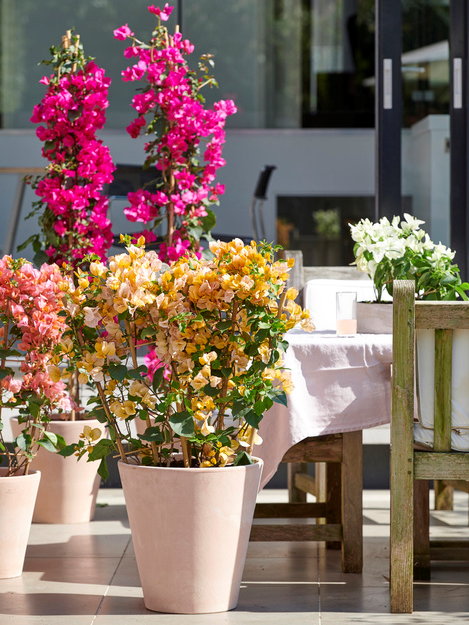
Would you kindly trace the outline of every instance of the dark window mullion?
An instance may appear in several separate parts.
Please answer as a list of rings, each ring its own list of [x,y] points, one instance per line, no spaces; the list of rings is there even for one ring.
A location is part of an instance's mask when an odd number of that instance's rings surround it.
[[[402,49],[402,15],[401,0],[376,0],[375,8],[376,12],[376,37],[375,44],[376,54],[375,133],[375,213],[377,219],[383,216],[389,217],[402,213],[401,188],[401,146],[402,112],[401,63]],[[384,91],[384,64],[392,62],[392,95],[386,98]]]
[[[456,260],[461,270],[462,277],[467,279],[468,275],[467,238],[468,228],[467,217],[469,201],[468,168],[468,151],[469,141],[467,87],[469,76],[469,69],[467,59],[467,34],[469,30],[469,12],[466,5],[466,0],[451,0],[450,7],[450,87],[451,91],[450,120],[450,220],[451,246],[456,252]],[[462,90],[461,107],[454,100],[454,59],[462,59],[462,73],[461,80]]]

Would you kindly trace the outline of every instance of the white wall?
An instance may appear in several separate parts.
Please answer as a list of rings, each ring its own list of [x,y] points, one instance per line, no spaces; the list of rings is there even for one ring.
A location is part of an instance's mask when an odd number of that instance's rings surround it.
[[[441,241],[448,246],[450,242],[450,156],[447,143],[450,135],[449,124],[449,115],[430,115],[417,123],[403,134],[403,193],[412,196],[413,214],[427,223],[424,227],[435,242]]]
[[[215,231],[219,233],[252,236],[253,234],[249,218],[249,208],[259,172],[265,164],[273,164],[278,168],[272,176],[265,208],[267,233],[270,240],[275,238],[276,195],[372,195],[374,191],[374,131],[366,129],[318,130],[228,130],[224,155],[228,164],[219,171],[218,181],[226,185],[226,192],[221,201],[221,206],[216,209],[218,222]],[[44,162],[40,155],[41,145],[32,131],[0,131],[0,167],[41,166]],[[143,159],[143,140],[132,140],[124,132],[104,131],[101,136],[109,147],[115,162],[138,165]],[[16,179],[12,176],[0,175],[0,213],[2,220],[0,231],[0,247],[7,227],[15,190]],[[121,214],[121,207],[115,206],[113,213],[114,228],[116,232],[128,230],[128,224]],[[16,242],[21,242],[34,232],[35,224],[22,220]],[[28,189],[23,206],[23,216],[27,214],[34,198],[32,192]]]

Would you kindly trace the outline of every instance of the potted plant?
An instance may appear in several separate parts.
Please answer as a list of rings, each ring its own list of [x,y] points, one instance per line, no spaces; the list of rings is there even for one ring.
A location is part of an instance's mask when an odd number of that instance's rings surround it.
[[[453,300],[458,298],[467,299],[466,291],[469,285],[461,281],[458,265],[453,263],[455,253],[441,243],[435,244],[421,226],[425,222],[405,213],[403,219],[396,215],[390,222],[385,216],[374,224],[368,219],[363,219],[355,225],[350,225],[351,233],[354,244],[355,265],[372,279],[376,294],[376,304],[372,307],[365,303],[358,303],[357,310],[358,332],[392,332],[392,307],[384,301],[392,299],[392,285],[394,279],[410,279],[415,281],[416,298],[424,300]]]
[[[384,294],[392,295],[392,282],[396,279],[414,280],[416,297],[422,300],[445,300],[468,299],[466,292],[469,288],[469,284],[461,281],[458,265],[453,262],[455,253],[441,243],[433,243],[426,232],[420,227],[424,222],[404,213],[404,218],[394,217],[390,222],[386,217],[374,224],[366,219],[351,227],[352,237],[355,242],[354,251],[357,268],[367,273],[373,280],[377,296],[377,302],[382,302]],[[416,330],[417,354],[417,379],[419,388],[414,436],[417,442],[432,447],[434,432],[433,416],[435,361],[435,332],[431,330]],[[468,452],[469,446],[465,433],[469,426],[469,413],[463,408],[469,404],[467,353],[469,346],[469,330],[458,330],[454,333],[452,347],[453,369],[452,396],[453,414],[452,449]],[[365,304],[358,311],[358,324],[362,331],[370,331],[369,327],[377,328],[384,315],[379,311],[377,316],[366,312],[379,304]],[[388,332],[392,332],[392,308],[390,304],[380,304],[387,309],[389,318]]]
[[[100,474],[106,475],[106,455],[117,454],[146,607],[155,611],[181,613],[217,612],[235,608],[261,472],[261,462],[250,457],[261,417],[275,401],[286,402],[285,390],[289,385],[288,373],[282,367],[281,353],[285,348],[284,333],[299,322],[308,325],[308,314],[293,302],[297,291],[285,288],[290,263],[274,260],[272,246],[264,244],[244,246],[238,238],[229,243],[211,242],[211,258],[182,257],[170,266],[164,265],[154,251],[145,252],[142,238],[136,246],[127,239],[127,252],[111,258],[108,263],[91,262],[89,273],[79,269],[78,287],[68,282],[68,322],[75,342],[76,368],[97,386],[94,415],[104,424],[110,436],[97,442],[82,439],[63,453],[86,455],[92,460],[100,460]],[[151,379],[140,355],[151,342],[159,362]],[[133,436],[129,423],[136,419],[147,423],[144,434]]]
[[[65,322],[61,315],[62,305],[60,284],[63,279],[56,265],[43,265],[39,270],[23,259],[15,260],[8,255],[0,259],[0,460],[0,548],[2,555],[0,563],[0,578],[14,577],[21,574],[34,505],[40,478],[39,471],[31,471],[31,464],[39,449],[55,451],[64,446],[64,441],[48,429],[52,413],[58,409],[70,409],[70,401],[63,382],[53,380],[48,371],[65,329]],[[19,431],[11,446],[4,439],[3,430],[7,410],[18,415]],[[16,377],[13,365],[21,357],[20,377]]]
[[[33,204],[32,216],[39,213],[40,233],[29,238],[19,249],[32,243],[36,262],[55,262],[72,275],[75,268],[83,264],[90,252],[104,259],[113,239],[110,220],[107,215],[108,200],[103,191],[105,183],[112,182],[114,167],[109,150],[97,136],[97,132],[104,127],[110,80],[91,58],[85,56],[79,35],[67,30],[60,47],[51,47],[51,59],[43,62],[52,67],[52,73],[39,81],[46,86],[46,92],[40,103],[34,107],[31,121],[40,125],[35,132],[43,144],[42,154],[49,163],[44,174],[30,181],[39,199]],[[54,523],[86,522],[93,519],[100,480],[93,464],[80,463],[55,455],[39,452],[33,464],[42,474],[33,520],[37,522]],[[55,380],[65,379],[73,401],[72,410],[51,416],[49,430],[69,441],[75,440],[83,429],[82,420],[90,418],[80,404],[80,386],[77,375],[69,369],[56,366],[51,373]],[[99,422],[94,421],[87,423],[88,430],[95,432]],[[64,343],[64,360],[67,360],[67,345]]]

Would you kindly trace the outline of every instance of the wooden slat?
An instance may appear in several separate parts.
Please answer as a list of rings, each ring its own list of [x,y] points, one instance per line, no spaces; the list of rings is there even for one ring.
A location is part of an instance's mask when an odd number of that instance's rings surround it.
[[[342,530],[341,525],[335,525],[331,524],[327,525],[294,525],[290,524],[282,525],[278,524],[272,525],[262,525],[254,524],[251,530],[250,541],[337,541],[342,539]]]
[[[0,174],[38,174],[43,173],[47,170],[43,167],[0,167]]]
[[[282,462],[341,462],[342,458],[342,434],[325,436],[310,438],[304,440],[290,448],[283,457]]]
[[[432,560],[443,561],[465,561],[469,560],[469,541],[453,540],[434,540],[430,541],[430,552]]]
[[[460,329],[469,328],[469,302],[453,301],[446,302],[436,301],[423,301],[419,302],[415,302],[415,327],[419,329],[424,328],[433,329],[437,328],[442,329]]]
[[[453,331],[449,330],[435,329],[435,358],[434,391],[434,451],[451,451],[451,391],[452,369],[452,351]]]
[[[294,485],[297,489],[303,493],[308,493],[316,496],[316,481],[314,477],[306,473],[296,473],[294,477]]]
[[[263,503],[261,504],[257,504],[255,508],[254,518],[312,518],[325,517],[326,515],[327,507],[325,503]]]
[[[390,480],[391,494],[390,561],[391,611],[395,613],[411,613],[413,608],[413,429],[414,397],[414,350],[415,330],[414,307],[415,301],[413,281],[395,281],[393,287],[393,374],[392,397]]]
[[[302,489],[298,487],[296,481],[297,475],[301,474],[302,475],[306,473],[307,469],[307,463],[301,462],[297,462],[293,463],[288,463],[287,466],[288,499],[290,503],[303,503],[307,500],[306,493]]]
[[[445,479],[450,480],[454,479],[461,480],[469,480],[469,454],[454,452],[427,452],[415,451],[415,479]]]
[[[469,482],[463,480],[457,479],[459,480],[446,480],[446,479],[439,482],[443,487],[447,488],[456,489],[465,492],[469,493]]]

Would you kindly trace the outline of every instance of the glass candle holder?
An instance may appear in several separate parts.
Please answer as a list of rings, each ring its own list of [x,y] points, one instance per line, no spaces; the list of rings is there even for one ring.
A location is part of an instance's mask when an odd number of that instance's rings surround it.
[[[336,292],[336,333],[339,335],[352,335],[357,333],[357,292]]]

